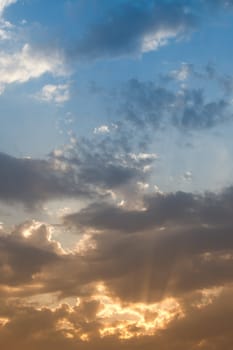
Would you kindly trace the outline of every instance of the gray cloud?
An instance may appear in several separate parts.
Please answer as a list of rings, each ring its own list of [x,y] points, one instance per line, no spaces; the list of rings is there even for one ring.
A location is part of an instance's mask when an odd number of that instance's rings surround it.
[[[59,255],[61,255],[61,250],[58,244],[54,241],[50,241],[48,227],[45,225],[41,224],[36,227],[35,228],[33,222],[27,222],[15,228],[11,234],[7,234],[3,232],[0,233],[0,260],[1,264],[0,271],[0,288],[5,285],[10,286],[22,286],[25,284],[33,284],[33,275],[39,272],[43,266],[59,261]],[[29,236],[24,235],[25,231]]]
[[[101,13],[95,23],[88,23],[88,26],[78,34],[76,40],[73,37],[67,50],[67,57],[80,60],[87,60],[98,59],[106,57],[111,58],[128,55],[135,56],[147,51],[153,51],[166,44],[172,39],[188,35],[199,28],[204,18],[217,14],[220,10],[228,10],[232,8],[232,1],[218,0],[199,0],[195,1],[181,0],[175,1],[163,0],[138,1],[124,0],[122,1],[114,1],[110,4],[103,3]],[[67,46],[67,42],[63,45]]]
[[[95,280],[103,280],[115,294],[125,300],[155,300],[167,296],[186,293],[198,289],[209,288],[231,282],[233,277],[231,267],[232,261],[233,237],[231,233],[232,221],[232,188],[218,195],[214,194],[207,194],[203,196],[181,193],[146,198],[147,211],[132,211],[105,205],[93,205],[77,214],[70,215],[65,218],[65,222],[80,227],[94,228],[102,231],[101,235],[92,236],[96,249],[90,252],[85,263],[91,262],[91,270]],[[83,279],[81,272],[79,278]]]
[[[233,189],[230,187],[219,194],[208,192],[203,195],[194,195],[191,193],[182,192],[163,194],[158,194],[144,197],[143,211],[133,210],[129,210],[104,203],[99,203],[93,204],[77,213],[71,214],[65,217],[65,221],[78,225],[89,227],[93,227],[102,230],[117,230],[121,232],[137,232],[165,225],[206,225],[217,226],[232,225],[233,203]]]
[[[51,282],[50,286],[54,286],[53,282],[60,279],[60,287],[67,293],[64,287],[76,285],[75,295],[80,297],[79,303],[71,307],[64,303],[52,309],[46,306],[40,307],[31,302],[27,303],[25,298],[18,298],[16,293],[13,298],[8,290],[8,298],[0,295],[1,322],[7,321],[6,325],[0,327],[0,345],[9,348],[15,348],[16,341],[18,349],[48,349],[56,345],[56,348],[72,350],[78,347],[86,349],[116,349],[120,347],[126,350],[136,348],[152,349],[156,346],[162,349],[185,350],[187,346],[196,349],[200,348],[200,343],[204,344],[204,349],[231,349],[233,339],[231,326],[233,315],[231,304],[232,296],[232,261],[225,253],[232,251],[232,240],[227,242],[225,232],[218,233],[210,230],[207,238],[205,232],[199,230],[200,238],[195,238],[193,227],[191,232],[181,233],[182,237],[187,236],[185,240],[181,239],[178,231],[159,233],[155,235],[144,231],[142,235],[129,238],[109,233],[96,238],[97,248],[84,254],[69,256],[63,256],[63,261],[55,260],[51,261],[41,254],[41,260],[48,266],[44,269],[42,264],[40,270],[44,276],[39,277],[35,274],[39,268],[34,269],[34,277],[32,281],[35,285],[34,292],[38,283],[47,283]],[[172,292],[172,296],[176,297],[181,306],[182,316],[178,314],[166,326],[149,336],[144,335],[136,336],[141,330],[139,325],[125,324],[125,330],[136,335],[131,339],[119,339],[119,333],[101,338],[100,331],[104,326],[109,326],[108,322],[99,318],[98,313],[103,307],[102,301],[93,299],[95,289],[88,288],[91,294],[82,295],[79,290],[80,286],[85,281],[81,278],[83,269],[86,275],[86,283],[101,280],[107,283],[110,297],[114,293],[124,301],[123,306],[132,308],[134,301],[142,300],[146,306],[148,301],[154,301],[167,296]],[[16,234],[19,239],[13,238],[15,245],[19,247],[18,254],[22,259],[25,252],[20,250],[20,240],[24,240],[24,245],[28,247],[41,236],[41,231],[34,232],[33,239],[23,238],[19,228]],[[221,286],[220,292],[212,291],[209,296],[201,288],[214,286]],[[56,247],[47,240],[46,247],[52,253],[58,254]],[[17,279],[14,286],[20,287],[26,279]],[[157,314],[155,310],[151,315],[144,314],[145,319],[156,317]],[[24,262],[18,259],[17,264],[24,268],[28,268]],[[121,320],[115,319],[112,326],[116,327]],[[199,254],[207,249],[208,244],[208,255],[204,256]],[[88,335],[89,341],[80,338],[83,334]],[[175,288],[179,282],[181,288],[178,294]],[[10,238],[4,249],[11,247]],[[44,251],[44,243],[36,249]],[[119,304],[119,298],[113,298],[113,302]],[[12,269],[17,269],[16,264],[12,264]],[[74,260],[71,265],[66,262]],[[48,291],[49,283],[44,291]],[[164,289],[158,293],[162,285]],[[35,266],[31,258],[31,265]],[[190,283],[192,288],[187,288]],[[167,285],[167,277],[170,281]],[[232,236],[229,230],[228,234]]]
[[[233,320],[232,299],[232,289],[225,290],[208,305],[205,307],[199,308],[193,304],[199,301],[201,296],[195,295],[188,299],[183,300],[183,311],[186,315],[181,318],[176,318],[169,323],[167,327],[150,336],[141,336],[131,339],[119,339],[117,335],[108,336],[104,338],[100,338],[99,331],[102,325],[97,319],[91,320],[85,317],[84,307],[86,307],[85,303],[71,309],[66,304],[60,305],[54,312],[48,308],[37,309],[32,305],[26,306],[21,303],[12,302],[10,305],[2,301],[1,306],[2,314],[11,320],[5,327],[0,327],[0,345],[5,348],[14,349],[17,343],[17,348],[21,350],[28,350],[33,347],[35,350],[48,349],[55,347],[60,350],[64,349],[73,350],[79,347],[85,350],[90,350],[94,348],[98,350],[116,350],[120,348],[124,350],[135,349],[141,349],[152,350],[155,348],[177,350],[186,350],[187,347],[196,350],[200,348],[200,344],[205,349],[210,349],[219,350],[223,349],[231,350],[233,342],[231,325]],[[70,329],[58,329],[57,325],[63,320],[69,321]],[[90,341],[83,341],[79,338],[82,334],[86,334],[90,336]],[[132,332],[133,326],[129,325],[125,325],[125,329]],[[135,332],[140,331],[140,328],[135,327]],[[67,334],[74,336],[69,338]]]
[[[137,348],[154,349],[155,343],[159,348],[179,350],[191,347],[198,350],[200,342],[204,342],[206,348],[220,350],[223,346],[230,350],[232,343],[231,331],[232,311],[231,307],[233,274],[232,270],[233,254],[232,215],[233,192],[231,187],[220,193],[208,193],[201,195],[182,193],[159,194],[144,198],[144,205],[148,208],[144,211],[128,210],[99,203],[65,218],[67,224],[82,227],[82,232],[88,236],[74,251],[64,254],[59,245],[49,237],[48,226],[26,223],[16,228],[10,234],[0,233],[0,258],[1,264],[0,295],[1,317],[9,319],[7,325],[0,328],[0,344],[12,348],[16,338],[20,348],[29,349],[32,343],[37,350],[58,342],[58,347],[72,349],[78,346],[88,350],[93,348],[93,343],[97,349],[116,349],[120,346],[126,349]],[[181,305],[183,316],[173,318],[166,326],[150,336],[141,336],[131,339],[119,340],[118,334],[101,338],[99,331],[104,326],[97,313],[102,308],[101,301],[95,300],[96,284],[102,282],[107,288],[106,293],[115,302],[130,308],[136,302],[148,303],[160,301],[167,297],[175,298]],[[63,304],[53,310],[45,307],[38,309],[32,304],[26,305],[23,296],[28,298],[41,293],[56,293],[60,300],[66,297],[79,297],[81,302],[71,308]],[[133,325],[125,325],[129,332],[137,333],[140,329]],[[79,337],[84,333],[89,335],[89,341],[84,341]],[[8,303],[6,303],[6,291],[5,287],[10,287],[7,291]],[[21,297],[21,301],[15,304],[16,297]],[[43,333],[42,339],[33,335]],[[115,327],[120,322],[114,319]],[[96,234],[91,228],[100,231]],[[58,328],[59,323],[64,326]],[[210,295],[205,294],[210,290]]]
[[[79,59],[86,58],[91,59],[96,58],[100,58],[104,56],[111,57],[125,55],[134,55],[142,52],[156,49],[170,39],[170,38],[185,34],[191,31],[196,27],[198,20],[197,16],[191,9],[187,10],[187,4],[180,2],[153,1],[145,2],[124,1],[118,3],[106,14],[104,19],[100,20],[98,24],[93,24],[87,31],[81,40],[79,40],[74,47],[70,50],[69,54]]]
[[[127,136],[127,132],[118,133],[119,137],[114,138],[107,136],[98,141],[97,139],[89,140],[84,138],[79,141],[78,145],[74,145],[66,151],[58,151],[51,152],[49,158],[44,160],[19,158],[14,157],[1,153],[0,158],[1,173],[0,174],[0,200],[8,202],[23,202],[27,207],[32,207],[36,204],[41,202],[65,197],[74,198],[87,198],[96,197],[104,195],[103,191],[115,189],[130,183],[144,179],[143,167],[152,163],[154,159],[134,159],[131,153],[134,147],[131,143],[131,139]]]
[[[31,206],[38,202],[50,199],[59,198],[63,196],[72,196],[82,194],[82,189],[77,188],[74,180],[69,172],[57,168],[53,163],[46,160],[41,160],[17,158],[1,153],[0,156],[0,164],[1,168],[0,177],[0,199],[3,201],[17,201],[22,202],[29,206]]]
[[[139,126],[144,127],[150,126],[157,127],[161,127],[167,124],[175,125],[177,127],[191,130],[206,129],[213,127],[219,124],[232,119],[232,113],[230,109],[230,102],[228,98],[222,97],[216,100],[208,100],[205,96],[205,91],[201,89],[191,89],[187,88],[176,91],[171,88],[160,86],[154,82],[142,82],[136,79],[132,79],[123,88],[119,98],[120,107],[118,110],[127,120]]]

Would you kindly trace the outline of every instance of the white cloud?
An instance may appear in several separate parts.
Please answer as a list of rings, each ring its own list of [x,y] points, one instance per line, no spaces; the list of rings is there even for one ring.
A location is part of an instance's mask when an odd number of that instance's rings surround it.
[[[0,24],[1,28],[0,26],[0,40],[5,40],[10,38],[9,32],[5,30],[2,26],[2,24]]]
[[[94,129],[94,133],[97,134],[102,134],[109,133],[110,131],[109,127],[107,125],[103,125],[99,127]]]
[[[148,161],[157,159],[158,157],[158,155],[154,153],[139,153],[137,154],[131,153],[130,156],[132,159],[136,161],[145,160],[145,161],[148,160]]]
[[[63,58],[60,53],[56,52],[52,53],[49,55],[43,52],[40,52],[32,48],[29,44],[25,44],[20,51],[12,54],[4,52],[0,52],[0,90],[2,91],[6,85],[14,83],[24,83],[28,81],[33,78],[37,78],[41,76],[46,73],[50,73],[54,75],[64,75],[68,73],[65,70],[64,65]]]
[[[137,184],[139,188],[141,191],[145,191],[145,190],[149,189],[149,184],[147,183],[141,182],[137,182]]]
[[[10,6],[12,4],[17,2],[17,0],[0,0],[0,17],[4,11],[6,7]]]
[[[13,27],[13,25],[9,22],[4,19],[3,14],[4,11],[6,7],[10,6],[12,4],[17,2],[17,0],[0,0],[0,40],[7,40],[11,39],[12,35],[11,30]]]
[[[62,84],[56,85],[48,84],[47,86],[46,84],[36,96],[37,99],[48,102],[54,102],[58,104],[61,104],[69,100],[70,99],[69,84]]]
[[[143,40],[141,51],[144,52],[148,52],[156,50],[160,47],[166,45],[168,40],[175,37],[179,34],[180,30],[178,28],[178,30],[171,31],[173,30],[161,30],[151,34],[145,36]]]
[[[187,171],[183,174],[183,176],[184,180],[189,181],[191,181],[193,176],[192,173],[193,172]]]
[[[175,70],[174,69],[171,73],[171,76],[175,79],[179,81],[183,81],[187,80],[191,73],[192,69],[191,65],[187,64],[188,63],[183,63],[180,68],[181,69]]]

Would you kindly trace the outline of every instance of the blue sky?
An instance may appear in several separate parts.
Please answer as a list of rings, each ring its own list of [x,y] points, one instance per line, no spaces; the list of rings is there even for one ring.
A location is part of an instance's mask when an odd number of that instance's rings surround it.
[[[0,326],[0,346],[8,350],[21,349],[94,349],[133,349],[210,350],[231,349],[233,342],[228,326],[233,321],[233,311],[227,307],[233,292],[232,258],[233,254],[232,224],[233,193],[232,189],[233,167],[233,65],[233,0],[48,0],[0,0],[0,277]],[[32,320],[33,327],[25,339],[28,317]],[[43,328],[44,319],[48,319],[47,330]]]
[[[87,1],[50,1],[45,10],[43,2],[35,1],[17,1],[4,8],[1,21],[11,23],[11,28],[3,29],[10,39],[1,40],[2,52],[7,55],[23,57],[22,51],[26,44],[38,57],[43,56],[46,65],[52,65],[38,72],[32,67],[19,67],[16,78],[8,76],[2,83],[1,106],[1,120],[3,127],[1,131],[1,145],[2,151],[14,156],[46,157],[52,150],[69,143],[69,134],[91,138],[94,142],[97,137],[92,131],[102,125],[108,125],[119,121],[125,123],[125,115],[118,110],[120,104],[124,102],[111,97],[115,92],[118,96],[131,79],[137,79],[141,82],[152,82],[159,85],[165,85],[160,76],[172,74],[189,65],[197,72],[171,81],[169,86],[173,91],[183,84],[186,89],[202,89],[207,102],[213,100],[220,94],[225,95],[219,80],[231,76],[231,61],[232,41],[231,3],[218,2],[162,1],[153,2],[143,1],[133,2],[123,1],[103,2]],[[232,174],[228,164],[225,175],[211,179],[207,178],[213,172],[212,155],[206,150],[197,163],[198,151],[188,149],[185,153],[182,145],[177,145],[176,138],[185,142],[206,143],[200,146],[212,149],[211,143],[220,145],[219,156],[231,149],[231,136],[227,136],[230,123],[220,119],[217,123],[197,132],[191,127],[171,131],[171,122],[162,130],[158,127],[153,132],[154,136],[150,146],[152,152],[162,149],[160,157],[164,160],[156,180],[164,190],[171,189],[168,178],[176,176],[172,190],[176,190],[177,181],[182,190],[215,189],[224,185],[220,177],[229,182]],[[197,174],[189,184],[180,185],[180,178],[184,172],[199,172],[200,164],[203,164],[203,174]],[[147,36],[153,35],[162,34],[161,39],[156,39],[151,48],[144,49],[140,47]],[[215,69],[215,79],[204,77],[207,65]],[[228,129],[220,136],[215,135],[216,128],[224,129],[224,125]],[[171,147],[167,143],[170,133],[175,134]],[[59,90],[54,93],[43,91],[45,87]],[[96,46],[95,53],[89,44],[93,39]],[[122,25],[122,33],[113,26]],[[24,69],[28,70],[26,79],[20,76],[25,74]],[[231,100],[230,91],[226,99]],[[156,9],[161,17],[157,19]],[[208,168],[204,166],[208,158]],[[126,126],[130,132],[131,124]],[[26,59],[30,60],[30,51]],[[177,161],[182,153],[182,160]],[[198,79],[197,74],[204,76]],[[185,162],[189,168],[184,168]],[[163,168],[165,173],[161,174]]]

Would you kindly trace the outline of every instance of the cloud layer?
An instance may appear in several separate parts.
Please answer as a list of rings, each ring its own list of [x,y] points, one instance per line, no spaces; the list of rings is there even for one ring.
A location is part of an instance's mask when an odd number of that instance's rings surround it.
[[[228,188],[224,192],[217,194],[198,195],[179,193],[146,197],[144,201],[145,210],[132,211],[106,204],[101,206],[97,204],[65,217],[65,225],[73,225],[79,233],[81,227],[82,237],[73,252],[67,252],[52,238],[50,227],[42,223],[28,222],[7,233],[2,231],[0,237],[0,255],[1,265],[0,294],[12,299],[11,304],[1,299],[1,309],[0,344],[13,347],[17,335],[19,348],[29,349],[32,344],[39,349],[50,345],[72,349],[80,345],[86,349],[91,349],[94,343],[97,348],[116,349],[119,345],[128,350],[134,346],[152,348],[157,344],[160,348],[183,349],[187,347],[220,350],[224,345],[228,350],[232,346],[231,327],[232,311],[230,307],[232,295],[232,260],[233,256],[232,219],[232,189]],[[34,306],[33,302],[28,304],[25,298],[44,302],[49,305],[54,302],[56,306]],[[67,299],[77,297],[79,302],[67,304]],[[30,321],[30,330],[25,338],[25,325]]]

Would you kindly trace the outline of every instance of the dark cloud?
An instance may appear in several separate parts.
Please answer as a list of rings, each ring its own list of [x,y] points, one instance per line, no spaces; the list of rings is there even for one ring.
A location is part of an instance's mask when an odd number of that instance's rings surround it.
[[[233,203],[233,191],[231,187],[219,194],[215,194],[210,192],[203,195],[194,195],[191,193],[182,192],[163,194],[157,194],[153,196],[145,197],[143,205],[145,209],[141,211],[135,210],[129,210],[104,203],[99,203],[93,204],[77,213],[69,215],[65,217],[66,221],[74,224],[104,230],[117,230],[123,232],[136,232],[166,225],[204,224],[213,226],[220,225],[232,225]]]
[[[70,50],[69,54],[80,59],[91,59],[100,58],[104,56],[111,57],[136,54],[140,53],[144,50],[151,50],[155,49],[164,43],[168,39],[173,36],[182,35],[193,30],[197,26],[198,19],[197,15],[190,9],[188,10],[185,2],[149,1],[123,1],[115,3],[113,1],[114,6],[105,14],[105,17],[100,19],[98,23],[92,25],[87,31],[81,40],[79,40],[74,47]],[[148,40],[146,49],[145,40]],[[153,47],[149,48],[150,44]],[[154,44],[151,42],[155,40]]]
[[[65,196],[74,196],[82,193],[82,189],[77,187],[71,172],[68,170],[59,169],[55,164],[47,160],[17,158],[1,153],[0,156],[0,165],[1,169],[0,176],[0,200],[5,201],[17,201],[22,202],[29,206],[33,206],[37,202],[59,198]]]
[[[7,202],[21,202],[30,207],[41,202],[61,198],[89,198],[104,195],[103,191],[110,190],[115,190],[124,185],[141,180],[146,176],[143,172],[143,167],[152,163],[154,159],[135,159],[132,154],[133,147],[131,143],[131,139],[127,136],[127,132],[118,132],[119,138],[113,138],[107,136],[100,141],[94,140],[82,139],[77,145],[73,145],[69,150],[60,152],[55,151],[50,154],[49,158],[44,160],[19,158],[0,153],[0,165],[1,169],[0,178],[0,200]]]
[[[11,234],[4,234],[3,231],[0,235],[0,260],[1,264],[0,271],[0,286],[22,286],[25,284],[33,283],[33,275],[39,272],[43,266],[59,261],[59,256],[61,253],[59,245],[56,242],[50,241],[48,228],[44,224],[36,225],[32,222],[28,222],[16,228]],[[26,233],[28,236],[23,235]]]
[[[174,1],[164,0],[137,1],[127,0],[121,1],[112,1],[111,4],[103,2],[101,16],[97,8],[97,21],[89,21],[87,27],[76,35],[76,40],[73,38],[67,50],[67,56],[80,60],[89,60],[102,58],[106,57],[111,58],[129,55],[138,55],[145,51],[152,51],[167,43],[171,39],[188,35],[198,28],[201,24],[204,18],[206,19],[222,10],[227,10],[231,9],[233,5],[232,1],[218,0],[199,0],[195,1],[181,0]]]
[[[37,308],[32,305],[25,305],[17,300],[10,303],[3,301],[0,302],[1,308],[1,316],[7,318],[8,321],[5,326],[0,326],[0,344],[3,348],[14,349],[17,343],[17,349],[24,350],[28,350],[32,348],[36,350],[49,349],[53,348],[73,350],[79,347],[85,350],[90,350],[94,348],[98,350],[116,350],[120,348],[124,350],[135,349],[142,349],[151,350],[155,348],[177,350],[185,350],[189,348],[196,350],[200,348],[211,350],[231,349],[233,344],[232,330],[233,312],[231,300],[232,300],[232,288],[226,288],[215,297],[208,303],[198,307],[198,303],[202,301],[202,294],[194,294],[190,297],[182,300],[182,308],[183,316],[174,318],[164,327],[149,336],[142,335],[127,339],[119,339],[117,332],[112,335],[101,337],[100,332],[104,326],[100,321],[96,315],[98,308],[96,305],[90,305],[90,302],[84,302],[77,306],[71,308],[66,304],[60,305],[54,310],[45,307],[41,308]],[[124,330],[135,334],[141,330],[139,326],[134,326],[125,324]],[[115,320],[113,326],[122,325],[119,321]],[[86,335],[86,340],[82,340],[82,335]],[[89,318],[89,313],[90,307],[92,316]]]
[[[160,300],[166,297],[180,297],[198,290],[219,287],[232,282],[233,276],[232,270],[233,250],[232,221],[232,190],[230,189],[219,195],[211,194],[204,196],[197,196],[181,193],[159,196],[147,199],[148,210],[140,211],[126,211],[122,209],[104,206],[93,206],[87,210],[82,210],[79,214],[65,217],[68,225],[72,224],[79,227],[79,231],[88,234],[72,253],[64,254],[59,245],[50,238],[46,226],[29,223],[18,228],[10,234],[1,236],[1,248],[0,252],[1,270],[1,286],[12,286],[19,287],[18,293],[22,293],[22,286],[28,285],[24,293],[58,293],[61,298],[75,296],[91,296],[95,291],[95,283],[103,283],[107,286],[109,294],[128,302],[152,302]],[[95,230],[103,232],[95,233]]]
[[[176,90],[166,87],[160,86],[154,82],[143,82],[136,79],[131,79],[122,90],[119,102],[121,107],[118,110],[127,120],[141,127],[161,127],[167,124],[174,125],[177,127],[191,130],[206,129],[213,127],[232,118],[232,113],[230,109],[230,102],[227,98],[223,97],[216,100],[208,100],[205,96],[205,91],[202,89],[191,89],[187,88]]]
[[[233,277],[231,268],[232,260],[233,238],[231,233],[232,221],[232,206],[233,200],[232,189],[229,189],[219,195],[210,193],[203,196],[197,196],[180,192],[175,194],[163,195],[147,198],[144,203],[147,209],[142,211],[125,210],[118,207],[97,204],[65,218],[66,223],[100,230],[101,234],[92,237],[95,249],[89,252],[88,258],[85,263],[91,262],[91,270],[95,280],[103,280],[115,294],[126,300],[155,300],[168,295],[182,294],[193,290],[211,287],[231,282]]]
[[[167,228],[163,230],[146,231],[136,234],[132,234],[127,236],[109,232],[103,233],[92,238],[90,242],[96,248],[83,253],[83,258],[78,255],[64,261],[62,265],[56,264],[53,269],[48,269],[45,274],[46,278],[45,283],[50,290],[59,291],[63,296],[92,294],[92,283],[103,282],[108,286],[109,292],[123,301],[132,302],[150,302],[157,301],[169,296],[179,296],[199,289],[220,286],[232,282],[233,275],[232,270],[232,251],[233,241],[230,228],[209,228],[198,226],[194,226],[190,228],[186,227]],[[65,279],[60,278],[65,275]]]
[[[53,241],[46,226],[33,222],[23,224],[7,234],[2,232],[0,238],[0,258],[1,264],[0,293],[0,345],[12,349],[16,340],[19,349],[30,349],[33,343],[35,350],[50,347],[73,349],[78,346],[88,350],[94,347],[98,349],[137,348],[152,349],[156,346],[162,349],[175,349],[198,348],[219,350],[223,347],[230,350],[232,345],[231,326],[233,314],[231,306],[233,274],[232,268],[233,256],[232,214],[233,202],[233,192],[231,187],[220,193],[208,193],[201,195],[180,192],[167,194],[158,194],[144,198],[145,210],[130,210],[99,203],[65,218],[67,224],[77,226],[83,235],[74,251],[64,253],[58,243]],[[101,319],[98,313],[104,308],[104,303],[109,301],[108,297],[112,300],[114,307],[137,308],[138,302],[145,306],[174,297],[180,306],[178,313],[160,329],[150,335],[143,335],[143,328],[135,323],[125,324],[124,329],[133,335],[133,339],[119,339],[121,326],[126,319],[119,316]],[[36,307],[32,302],[28,304],[24,298],[44,293],[58,296],[60,301],[66,297],[79,297],[79,304],[70,306],[64,304],[52,309],[44,307]],[[105,327],[116,328],[115,334],[103,337],[100,332]],[[148,321],[153,320],[156,314],[147,310],[141,317]],[[105,285],[106,289],[98,294],[96,289],[99,283]]]
[[[98,136],[91,139],[81,139],[67,152],[60,155],[52,154],[52,159],[72,168],[79,184],[85,188],[88,188],[90,193],[94,193],[106,195],[109,190],[116,192],[127,191],[127,187],[133,191],[137,185],[137,181],[144,181],[148,176],[148,172],[143,170],[147,167],[151,167],[157,157],[153,154],[144,153],[147,146],[143,145],[140,137],[135,137],[136,133],[132,136],[132,131],[119,123],[114,134],[105,135],[98,138]]]

